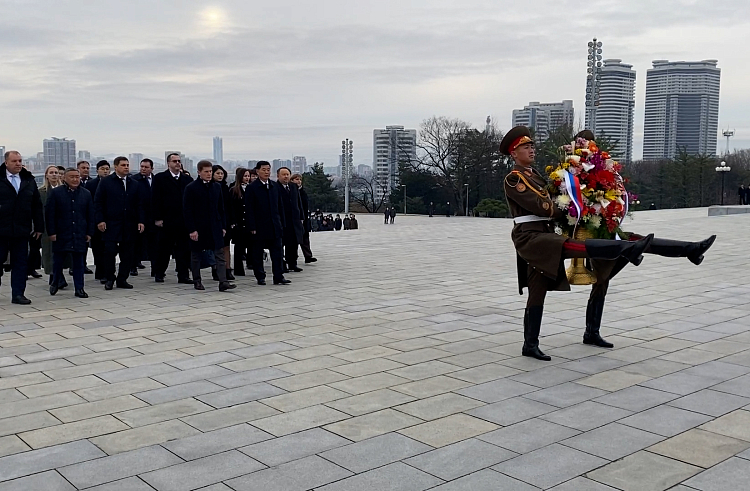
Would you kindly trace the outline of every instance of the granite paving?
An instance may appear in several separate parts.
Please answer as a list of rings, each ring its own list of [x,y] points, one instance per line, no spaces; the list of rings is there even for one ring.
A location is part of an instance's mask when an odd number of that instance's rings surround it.
[[[601,332],[617,346],[609,350],[581,344],[589,287],[548,294],[540,344],[554,359],[545,363],[520,356],[525,296],[518,296],[510,220],[457,217],[396,216],[396,224],[384,226],[380,216],[359,215],[360,230],[312,234],[312,247],[319,261],[288,275],[291,285],[259,287],[251,276],[237,277],[238,289],[222,294],[204,273],[205,293],[177,283],[171,271],[164,284],[154,283],[147,268],[131,279],[135,289],[108,291],[87,275],[88,300],[75,299],[69,287],[50,297],[46,278],[27,282],[31,306],[10,305],[6,273],[0,293],[0,490],[203,491],[281,490],[286,491],[558,490],[563,491],[731,490],[746,488],[750,473],[750,259],[750,214],[707,218],[705,209],[637,211],[625,229],[678,240],[700,240],[717,233],[718,239],[700,267],[684,259],[647,256],[639,268],[628,266],[611,282]]]

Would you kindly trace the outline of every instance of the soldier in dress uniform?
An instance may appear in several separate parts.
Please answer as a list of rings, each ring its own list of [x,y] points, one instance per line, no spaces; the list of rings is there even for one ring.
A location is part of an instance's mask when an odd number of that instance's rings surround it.
[[[547,190],[547,181],[533,166],[535,156],[534,145],[529,128],[520,126],[512,129],[505,135],[500,146],[501,153],[513,157],[515,164],[513,170],[506,176],[504,186],[509,208],[514,218],[514,227],[511,235],[517,254],[519,294],[527,287],[529,291],[524,319],[524,336],[523,355],[546,361],[552,359],[540,350],[538,339],[541,327],[544,302],[548,290],[570,291],[570,287],[564,269],[564,259],[575,258],[606,259],[613,260],[621,257],[638,266],[643,259],[642,254],[653,238],[653,234],[637,241],[624,241],[593,239],[578,241],[556,234],[552,220],[563,216],[563,212],[556,207]]]

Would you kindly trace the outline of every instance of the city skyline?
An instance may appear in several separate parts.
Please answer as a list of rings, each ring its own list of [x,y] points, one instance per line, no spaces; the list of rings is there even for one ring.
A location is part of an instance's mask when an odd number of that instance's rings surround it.
[[[580,50],[595,35],[605,42],[607,55],[620,58],[644,75],[654,59],[686,60],[719,59],[723,70],[719,128],[737,129],[731,147],[750,148],[750,104],[745,87],[750,75],[750,53],[740,47],[750,43],[750,4],[738,1],[589,2],[585,14],[571,15],[577,8],[569,1],[536,2],[531,12],[508,12],[485,0],[450,1],[385,0],[374,5],[331,0],[324,6],[289,0],[270,5],[256,1],[225,0],[207,13],[205,2],[192,1],[123,5],[105,2],[91,8],[90,2],[71,0],[51,18],[41,1],[12,2],[12,14],[0,20],[6,36],[0,41],[13,56],[3,60],[4,90],[0,96],[4,117],[0,124],[1,144],[30,156],[41,150],[39,142],[50,135],[68,135],[93,154],[140,152],[156,156],[165,148],[180,148],[189,155],[211,155],[208,139],[220,134],[226,143],[225,159],[307,156],[308,160],[335,164],[342,134],[362,144],[357,154],[367,156],[371,132],[395,121],[412,129],[434,115],[460,118],[481,129],[488,114],[507,132],[511,112],[529,101],[573,99],[576,108],[583,108],[586,61]],[[633,158],[640,158],[643,133],[645,75],[637,79]],[[100,25],[133,36],[101,37]],[[517,29],[521,21],[529,23],[527,31]],[[564,34],[558,27],[565,18]]]

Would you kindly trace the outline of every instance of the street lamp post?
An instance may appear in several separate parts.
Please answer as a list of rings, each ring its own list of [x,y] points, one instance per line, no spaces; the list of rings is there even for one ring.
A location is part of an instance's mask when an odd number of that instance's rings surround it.
[[[465,216],[469,217],[468,216],[469,202],[469,185],[468,183],[463,185],[466,187],[466,203]]]
[[[404,192],[404,214],[407,214],[407,185],[405,184],[403,184]]]
[[[716,167],[715,170],[720,173],[722,178],[721,195],[721,205],[724,206],[725,182],[725,174],[730,171],[731,171],[731,167],[726,165],[726,161],[721,161],[719,166]]]
[[[350,180],[351,170],[353,159],[353,141],[347,139],[342,142],[342,153],[341,158],[342,170],[345,183],[345,208],[344,213],[349,214]]]

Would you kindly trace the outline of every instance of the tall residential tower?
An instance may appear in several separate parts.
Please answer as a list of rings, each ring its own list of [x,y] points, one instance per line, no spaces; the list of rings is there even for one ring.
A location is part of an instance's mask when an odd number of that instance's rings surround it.
[[[715,155],[717,146],[720,78],[720,70],[717,66],[718,60],[706,60],[694,62],[655,60],[652,68],[647,71],[644,132],[644,160],[672,159],[683,149],[690,154],[700,154]]]
[[[390,190],[399,186],[399,163],[406,161],[411,161],[416,158],[417,131],[413,129],[406,129],[402,126],[388,126],[384,129],[376,129],[373,133],[373,156],[374,176],[378,181],[380,189],[384,188]]]

